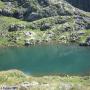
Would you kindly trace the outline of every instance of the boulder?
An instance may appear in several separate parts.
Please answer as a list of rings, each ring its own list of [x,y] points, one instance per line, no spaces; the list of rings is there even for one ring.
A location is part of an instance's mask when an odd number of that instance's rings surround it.
[[[28,31],[29,32],[24,32],[24,35],[27,36],[31,36],[32,34],[32,33]]]
[[[86,42],[89,47],[90,45],[90,37],[87,37]]]
[[[76,42],[79,38],[79,36],[78,35],[73,33],[73,34],[70,35],[70,42]]]
[[[25,46],[33,45],[32,44],[32,42],[28,39],[26,39],[25,42]]]
[[[40,5],[44,6],[48,6],[49,4],[49,0],[39,0],[37,1],[41,4]]]
[[[90,37],[87,37],[86,41],[83,43],[78,44],[81,46],[90,46]]]
[[[0,9],[0,14],[6,16],[13,16],[13,12],[10,10],[12,9],[6,8],[2,9]]]
[[[29,16],[28,14],[27,20],[29,21],[33,21],[41,18],[39,14],[36,12],[32,12],[32,14],[31,12]]]
[[[26,9],[20,8],[22,9],[15,10],[13,13],[13,17],[20,19],[24,19],[24,14],[26,11]]]
[[[0,14],[2,14],[2,9],[0,9]]]
[[[41,31],[46,30],[51,28],[51,25],[48,23],[45,23],[41,25],[40,30],[43,30]]]
[[[12,24],[14,25],[10,25],[8,31],[11,31],[9,32],[14,31],[18,31],[26,28],[25,27],[25,26],[21,24]]]

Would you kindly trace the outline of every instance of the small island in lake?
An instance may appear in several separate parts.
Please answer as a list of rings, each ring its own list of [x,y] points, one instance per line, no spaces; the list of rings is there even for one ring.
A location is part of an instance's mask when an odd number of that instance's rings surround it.
[[[90,90],[90,49],[90,0],[0,0],[0,90]]]

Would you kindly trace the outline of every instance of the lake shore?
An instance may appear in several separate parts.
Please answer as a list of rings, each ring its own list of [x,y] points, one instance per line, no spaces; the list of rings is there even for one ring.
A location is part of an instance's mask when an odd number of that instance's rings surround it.
[[[11,70],[7,71],[1,71],[0,74],[0,88],[16,88],[15,90],[90,90],[90,85],[89,80],[90,82],[90,76],[67,76],[69,75],[63,76],[56,76],[58,75],[54,76],[56,75],[52,76],[46,76],[36,77],[24,74],[23,72],[16,70]],[[1,89],[3,90],[5,89]]]
[[[11,45],[13,44],[8,44],[6,45],[7,44],[0,45],[0,48],[4,48],[13,47],[30,47],[34,46],[47,45],[75,45],[79,46],[79,43],[75,42],[71,42],[63,41],[44,41],[40,42],[34,43],[28,45],[22,44],[18,44],[20,45],[16,44]]]
[[[45,75],[47,74],[43,75],[36,75],[23,73],[22,71],[16,70],[8,70],[6,71],[0,71],[0,89],[3,90],[7,90],[7,89],[11,90],[15,89],[13,90],[90,90],[90,83],[89,85],[90,80],[90,76],[89,74],[83,75],[79,76],[81,75],[72,74],[74,75],[62,74],[55,74],[51,75],[53,74]],[[52,46],[56,45],[56,46],[55,49],[56,47],[55,51],[58,50],[60,45],[63,46],[66,45],[64,46],[69,46],[69,49],[67,47],[64,52],[67,51],[69,52],[68,53],[72,53],[68,51],[70,51],[70,50],[74,50],[74,52],[80,49],[81,48],[77,45],[75,45],[75,44],[71,46],[70,44],[65,44],[61,45],[63,44],[58,45],[57,43],[57,46],[54,42],[52,45],[50,44],[49,43],[50,47],[50,52],[52,52],[51,49],[52,51]],[[12,46],[13,49],[10,49],[11,53],[12,53],[14,49],[16,53],[18,51],[18,47],[17,50],[15,46],[15,50]],[[23,52],[24,51],[25,53],[25,50],[20,49],[22,50],[19,51]],[[27,52],[26,54],[28,56],[30,55],[30,51],[29,54]],[[5,52],[9,50],[8,49],[4,49]],[[44,44],[45,47],[47,45],[48,47],[48,44]],[[22,58],[19,64],[20,65],[22,61]],[[33,51],[37,52],[34,50],[31,51],[30,49],[31,53]],[[31,48],[33,48],[33,45],[31,45]],[[39,47],[39,51],[40,49],[42,47]],[[60,52],[62,52],[61,49],[62,49],[61,47]],[[86,48],[84,49],[83,47],[82,49],[86,50]],[[64,54],[65,55],[67,56],[67,53]],[[8,54],[5,54],[5,58],[6,56]],[[77,48],[74,47],[78,46]],[[11,62],[14,60],[9,61]],[[27,50],[29,49],[27,48],[26,48]],[[24,56],[25,54],[23,55],[21,56]],[[6,60],[8,60],[7,57]],[[15,60],[16,62],[18,61],[16,60]],[[37,44],[36,47],[38,46]],[[44,51],[46,50],[45,48]],[[15,66],[15,61],[14,64]],[[2,64],[5,65],[7,64]],[[19,55],[18,53],[17,55]],[[85,62],[87,62],[86,60]],[[54,54],[55,56],[55,53]],[[26,63],[26,60],[25,61]],[[25,66],[25,63],[24,64]],[[30,65],[29,66],[30,68]],[[30,72],[30,69],[29,70]]]

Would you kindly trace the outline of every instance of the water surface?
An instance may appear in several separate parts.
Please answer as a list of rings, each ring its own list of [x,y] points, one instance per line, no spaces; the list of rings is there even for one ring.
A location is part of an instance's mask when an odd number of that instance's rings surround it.
[[[29,74],[34,74],[32,75],[39,74],[47,75],[50,74],[57,74],[61,73],[70,74],[82,74],[86,73],[90,71],[90,48],[88,47],[80,47],[75,45],[69,46],[71,45],[44,45],[40,46],[34,46],[26,48],[0,48],[0,69],[1,71],[4,70],[17,69]]]

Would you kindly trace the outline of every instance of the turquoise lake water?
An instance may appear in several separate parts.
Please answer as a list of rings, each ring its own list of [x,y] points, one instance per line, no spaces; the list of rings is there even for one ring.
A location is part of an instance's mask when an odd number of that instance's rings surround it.
[[[62,73],[69,74],[84,74],[88,72],[90,72],[90,47],[80,47],[75,45],[69,46],[71,45],[42,45],[40,46],[34,46],[22,48],[0,48],[0,69],[1,71],[4,70],[17,69],[29,74],[34,74],[32,75],[39,74],[45,75],[52,74],[58,74]]]

